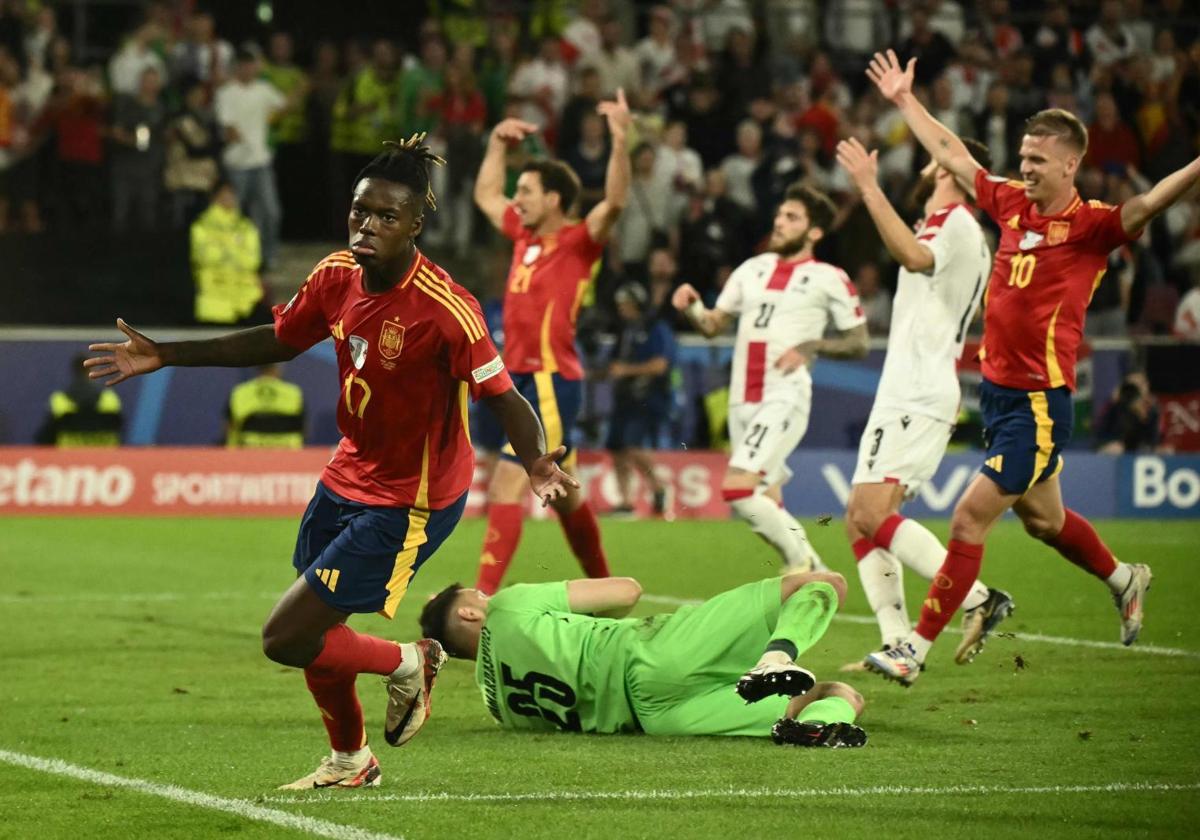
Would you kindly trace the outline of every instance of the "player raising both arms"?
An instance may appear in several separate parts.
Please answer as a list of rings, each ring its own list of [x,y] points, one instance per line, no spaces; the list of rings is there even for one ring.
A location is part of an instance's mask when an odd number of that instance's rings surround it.
[[[793,661],[822,637],[846,592],[844,579],[836,573],[801,573],[745,584],[700,604],[641,619],[624,618],[641,597],[641,586],[631,577],[515,585],[490,598],[476,590],[451,585],[427,604],[421,615],[422,632],[441,641],[451,656],[476,660],[475,678],[491,716],[505,729],[599,733],[642,732],[652,735],[771,736],[776,743],[808,747],[858,747],[866,744],[867,734],[853,722],[863,709],[863,697],[846,683],[816,681],[814,675]]]
[[[896,104],[915,136],[941,166],[952,172],[1000,227],[1001,238],[988,288],[981,356],[983,378],[980,397],[988,447],[984,465],[958,501],[952,519],[948,553],[925,602],[916,631],[896,650],[868,655],[868,664],[889,678],[911,685],[932,645],[978,577],[986,534],[1007,509],[1013,508],[1031,534],[1108,585],[1120,614],[1122,643],[1133,644],[1142,626],[1144,597],[1152,580],[1147,565],[1119,563],[1085,518],[1064,507],[1057,476],[1062,467],[1061,450],[1070,437],[1076,353],[1082,337],[1086,307],[1105,270],[1109,251],[1137,237],[1146,225],[1200,179],[1200,157],[1118,207],[1080,199],[1073,182],[1087,146],[1087,131],[1075,115],[1055,108],[1037,113],[1027,122],[1020,149],[1021,182],[993,176],[975,160],[960,139],[933,118],[911,92],[915,60],[902,68],[893,52],[875,55],[868,73],[883,95]]]
[[[542,421],[550,448],[567,447],[562,467],[573,474],[575,454],[569,440],[581,404],[583,371],[575,345],[576,315],[613,226],[625,204],[631,171],[625,137],[632,120],[623,92],[618,89],[616,101],[601,102],[596,110],[606,117],[611,139],[604,198],[579,222],[571,216],[581,187],[577,175],[562,161],[542,160],[527,163],[520,173],[512,201],[504,196],[506,148],[538,129],[534,125],[510,117],[493,128],[474,189],[474,200],[491,223],[513,242],[513,255],[503,305],[504,359],[516,388],[532,405]],[[488,521],[476,586],[488,595],[496,591],[519,543],[523,521],[523,504],[529,490],[510,444],[504,448],[489,483]],[[574,554],[588,577],[607,577],[608,569],[595,514],[580,492],[571,487],[565,496],[551,502]]]
[[[887,351],[877,394],[862,437],[846,513],[846,526],[865,592],[879,624],[884,651],[900,645],[911,631],[903,590],[902,563],[932,582],[947,551],[929,529],[899,514],[901,504],[934,475],[953,432],[961,395],[955,366],[985,287],[992,260],[981,228],[967,203],[967,195],[949,171],[932,160],[923,170],[913,199],[923,203],[924,217],[914,234],[897,213],[877,182],[877,152],[868,153],[856,139],[842,141],[837,148],[838,161],[849,174],[891,255],[901,264]],[[961,664],[971,661],[990,633],[1013,609],[1013,599],[976,581],[964,600],[964,636],[955,658]],[[991,159],[985,146],[973,140],[966,140],[969,150],[985,167]]]
[[[128,341],[90,345],[100,355],[87,361],[92,377],[115,383],[168,366],[256,366],[288,360],[332,335],[342,384],[336,407],[341,442],[325,469],[301,524],[292,561],[299,577],[275,605],[263,628],[263,651],[275,662],[302,669],[320,712],[334,752],[313,772],[285,788],[378,786],[382,772],[367,743],[355,682],[360,672],[384,675],[388,696],[384,735],[391,745],[405,744],[427,720],[433,682],[445,656],[435,640],[401,644],[352,631],[345,623],[351,614],[378,612],[391,618],[419,569],[449,535],[462,513],[475,463],[465,427],[468,395],[483,399],[498,416],[528,471],[534,492],[546,502],[561,497],[575,481],[554,466],[562,450],[545,453],[542,429],[528,403],[514,388],[485,328],[477,301],[415,247],[426,203],[432,206],[428,166],[437,159],[417,136],[378,155],[356,178],[348,222],[350,247],[321,260],[291,301],[274,309],[274,324],[206,340],[158,344],[117,320]]]
[[[730,383],[729,432],[733,449],[722,485],[722,494],[735,513],[780,554],[789,571],[821,567],[801,525],[782,506],[782,487],[792,476],[785,463],[806,432],[810,413],[812,384],[809,367],[818,355],[833,358],[861,358],[869,351],[866,322],[855,288],[843,270],[813,258],[813,247],[824,235],[836,213],[828,196],[799,183],[789,188],[775,216],[768,252],[748,259],[729,276],[712,310],[704,306],[696,289],[685,283],[675,290],[671,301],[707,337],[718,335],[737,317],[738,325]],[[822,338],[829,320],[840,332],[836,337]]]

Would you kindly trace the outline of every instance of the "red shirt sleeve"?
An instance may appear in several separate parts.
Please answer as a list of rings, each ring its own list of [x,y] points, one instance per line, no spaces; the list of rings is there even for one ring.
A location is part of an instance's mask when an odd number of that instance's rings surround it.
[[[975,176],[976,205],[999,224],[1003,224],[1010,217],[1021,212],[1026,201],[1023,187],[1017,182],[988,173],[985,169],[979,168]]]
[[[304,351],[330,336],[329,320],[324,311],[321,298],[321,285],[329,269],[315,270],[289,302],[273,307],[274,328],[277,339],[284,344],[297,350]]]
[[[565,229],[562,235],[562,242],[564,246],[577,249],[585,261],[590,264],[599,259],[603,253],[605,246],[604,242],[598,242],[592,238],[585,221],[581,221]]]
[[[482,334],[474,338],[455,320],[446,321],[446,333],[449,345],[450,371],[455,378],[467,382],[473,400],[498,395],[513,388],[511,379],[486,329],[481,307],[475,298],[466,292],[457,290],[458,296],[470,309],[477,319]]]
[[[1080,213],[1085,224],[1090,241],[1096,244],[1097,250],[1105,254],[1140,237],[1142,230],[1130,235],[1124,230],[1121,220],[1121,208],[1105,204],[1088,202]]]
[[[511,203],[505,209],[500,230],[502,234],[507,238],[514,241],[520,237],[523,231],[518,214]]]

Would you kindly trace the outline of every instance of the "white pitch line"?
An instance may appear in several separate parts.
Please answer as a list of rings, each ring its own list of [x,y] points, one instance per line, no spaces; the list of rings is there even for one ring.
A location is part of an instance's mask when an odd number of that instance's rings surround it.
[[[68,763],[58,759],[47,759],[0,749],[0,762],[28,769],[71,778],[102,786],[128,789],[138,793],[159,797],[184,804],[232,814],[253,821],[268,823],[335,840],[404,840],[399,836],[373,832],[362,828],[334,823],[261,806],[249,801],[221,797],[172,785],[119,776]]]
[[[426,792],[407,794],[375,795],[353,799],[354,804],[397,802],[426,803],[500,803],[534,801],[657,801],[727,798],[761,799],[766,798],[817,798],[828,797],[861,798],[878,796],[1043,795],[1059,795],[1105,793],[1147,793],[1193,791],[1200,790],[1200,783],[1139,783],[1116,782],[1093,785],[1020,786],[986,785],[914,786],[881,786],[814,788],[728,788],[685,790],[565,791],[550,791],[506,794]],[[276,795],[265,797],[264,801],[279,804],[301,804],[319,799],[324,802],[328,795],[324,793],[319,797],[296,798]],[[340,797],[338,801],[351,801]]]
[[[1015,640],[1106,650],[1125,651],[1161,656],[1200,659],[1200,651],[1137,643],[1128,647],[1119,643],[1057,636],[1035,633],[1014,633]],[[688,599],[669,596],[649,595],[643,594],[640,600],[672,606],[695,605],[703,603],[701,599]],[[875,625],[876,621],[874,617],[838,613],[833,620],[845,623]],[[952,633],[961,635],[961,630],[948,626],[943,632]]]

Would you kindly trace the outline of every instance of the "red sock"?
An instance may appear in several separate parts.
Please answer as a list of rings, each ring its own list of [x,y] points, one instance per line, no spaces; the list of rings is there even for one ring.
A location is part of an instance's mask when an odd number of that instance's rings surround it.
[[[951,539],[948,545],[947,557],[934,579],[928,592],[928,596],[922,607],[916,632],[926,640],[934,641],[961,605],[978,576],[981,566],[984,545],[963,542]]]
[[[895,532],[906,518],[897,513],[889,516],[881,523],[873,537],[873,544],[886,550],[890,549],[891,542],[894,536]]]
[[[871,540],[864,538],[859,538],[852,543],[852,549],[857,561],[861,562],[865,556],[871,552],[876,546]]]
[[[360,673],[372,673],[388,676],[398,667],[402,659],[400,647],[394,642],[355,632],[344,624],[338,624],[326,631],[322,650],[306,669],[329,676],[353,677]]]
[[[1064,525],[1057,536],[1044,541],[1072,563],[1102,580],[1106,580],[1116,571],[1117,563],[1111,552],[1099,537],[1089,521],[1070,509],[1066,509]]]
[[[476,588],[486,594],[491,595],[497,590],[514,554],[521,535],[524,513],[521,505],[493,503],[488,506],[488,524],[477,577]]]
[[[310,665],[304,672],[307,685],[322,715],[322,721],[327,731],[331,746],[336,751],[349,752],[361,749],[366,743],[365,725],[361,707],[355,689],[355,675],[348,676],[320,669],[315,669]]]
[[[587,576],[591,578],[602,578],[610,576],[605,555],[601,542],[597,519],[589,504],[585,502],[574,511],[565,515],[560,514],[560,522],[572,551]]]

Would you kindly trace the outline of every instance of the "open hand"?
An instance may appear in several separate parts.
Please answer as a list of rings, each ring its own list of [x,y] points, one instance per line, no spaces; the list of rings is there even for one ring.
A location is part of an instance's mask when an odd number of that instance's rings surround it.
[[[88,346],[90,351],[105,354],[84,360],[84,367],[89,369],[88,375],[90,379],[112,378],[106,379],[104,384],[111,386],[135,376],[152,372],[162,367],[163,363],[157,343],[129,326],[123,319],[118,318],[116,324],[119,330],[127,336],[128,340],[122,343],[95,343]]]
[[[910,59],[906,67],[902,68],[896,54],[891,48],[885,53],[875,53],[866,72],[868,76],[875,84],[883,97],[897,104],[900,99],[912,91],[916,58]]]
[[[566,497],[569,489],[576,489],[580,487],[579,481],[559,468],[556,462],[566,454],[566,446],[559,446],[558,448],[537,458],[529,474],[529,478],[532,489],[545,506],[553,500]]]
[[[878,150],[874,150],[869,153],[857,138],[852,138],[838,142],[836,150],[836,155],[838,162],[849,175],[860,192],[867,188],[877,184],[878,158]]]

